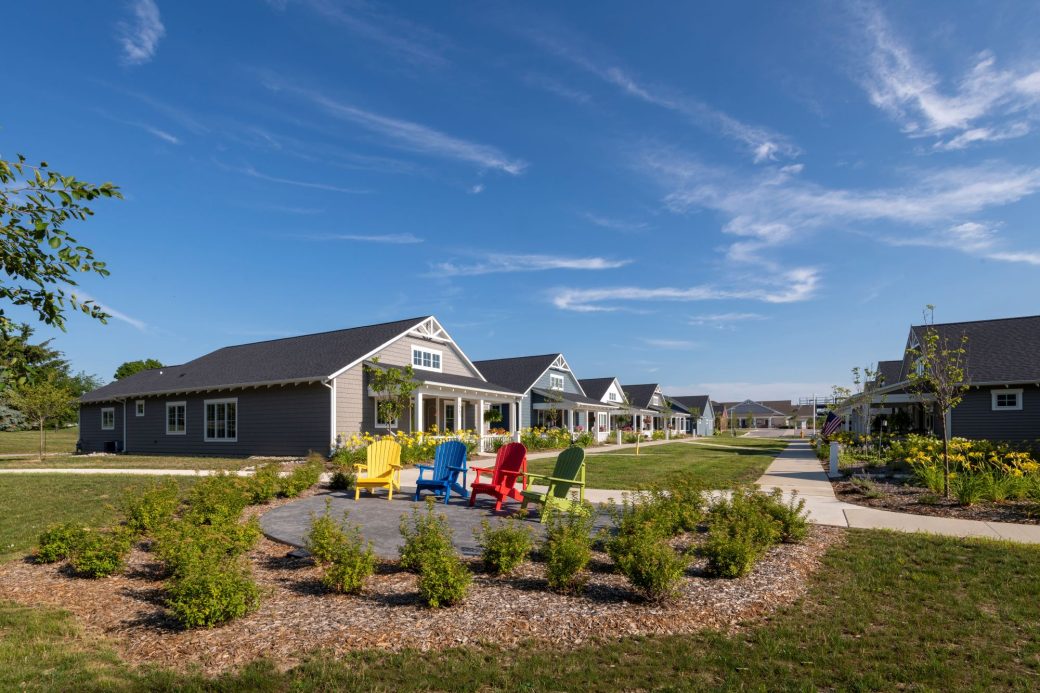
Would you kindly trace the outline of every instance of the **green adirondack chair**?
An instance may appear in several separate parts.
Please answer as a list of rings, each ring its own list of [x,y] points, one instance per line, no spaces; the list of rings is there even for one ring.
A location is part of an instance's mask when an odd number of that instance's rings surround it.
[[[540,503],[540,522],[545,523],[549,508],[553,507],[569,511],[576,503],[570,496],[571,490],[576,487],[579,493],[578,503],[584,502],[585,476],[585,450],[576,446],[565,449],[558,457],[552,473],[548,476],[524,472],[528,487],[533,480],[541,480],[534,483],[546,483],[549,487],[544,493],[528,488],[522,492],[521,510],[526,509],[529,502]]]

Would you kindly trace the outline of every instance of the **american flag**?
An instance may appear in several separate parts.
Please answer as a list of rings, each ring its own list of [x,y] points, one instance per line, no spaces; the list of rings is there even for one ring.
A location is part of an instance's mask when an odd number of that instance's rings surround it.
[[[837,415],[833,412],[829,412],[822,429],[822,435],[825,437],[832,435],[840,429],[843,423],[843,419]]]

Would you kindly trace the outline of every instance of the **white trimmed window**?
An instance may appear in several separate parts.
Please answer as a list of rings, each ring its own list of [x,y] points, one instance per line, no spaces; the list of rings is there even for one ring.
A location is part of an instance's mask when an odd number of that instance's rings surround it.
[[[997,411],[1023,410],[1023,405],[1022,397],[1023,393],[1023,389],[1003,389],[1001,390],[991,390],[991,398],[992,410]]]
[[[135,400],[135,415],[138,417],[143,417],[145,414],[145,400]]]
[[[166,435],[182,435],[186,434],[186,402],[166,402]]]
[[[555,374],[550,374],[549,379],[549,389],[554,390],[564,390],[564,376]]]
[[[205,414],[204,429],[204,441],[209,442],[237,442],[237,398],[215,400],[205,400],[204,405]]]
[[[381,400],[375,399],[373,400],[374,408],[374,417],[377,427],[385,427],[388,425],[392,428],[398,428],[398,419],[393,419],[388,422],[386,418],[381,414],[379,405]]]
[[[661,401],[660,395],[654,394],[652,398],[652,404],[655,405],[660,405]]]
[[[616,392],[612,391],[611,390],[608,394],[608,400],[611,401],[618,401],[618,397]]]
[[[111,407],[101,408],[101,430],[114,430],[115,426],[115,409]]]
[[[426,370],[442,371],[442,351],[415,346],[412,346],[412,364],[414,368]]]

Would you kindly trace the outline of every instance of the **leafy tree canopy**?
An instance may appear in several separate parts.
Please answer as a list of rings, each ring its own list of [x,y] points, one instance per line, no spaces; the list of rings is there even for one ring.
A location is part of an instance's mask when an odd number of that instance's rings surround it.
[[[162,368],[164,364],[153,358],[148,359],[129,361],[122,363],[116,370],[113,377],[116,381],[130,376],[142,371],[157,368]]]

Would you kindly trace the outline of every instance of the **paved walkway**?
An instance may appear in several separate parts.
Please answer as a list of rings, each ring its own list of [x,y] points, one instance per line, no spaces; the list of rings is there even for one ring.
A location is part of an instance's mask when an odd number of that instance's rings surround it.
[[[831,483],[807,442],[795,441],[771,464],[757,483],[764,489],[780,488],[787,494],[797,490],[799,497],[806,498],[806,506],[811,521],[818,524],[846,527],[929,533],[938,535],[961,537],[981,537],[1029,543],[1040,543],[1040,525],[1031,525],[946,518],[888,511],[856,505],[839,501],[835,495]]]

